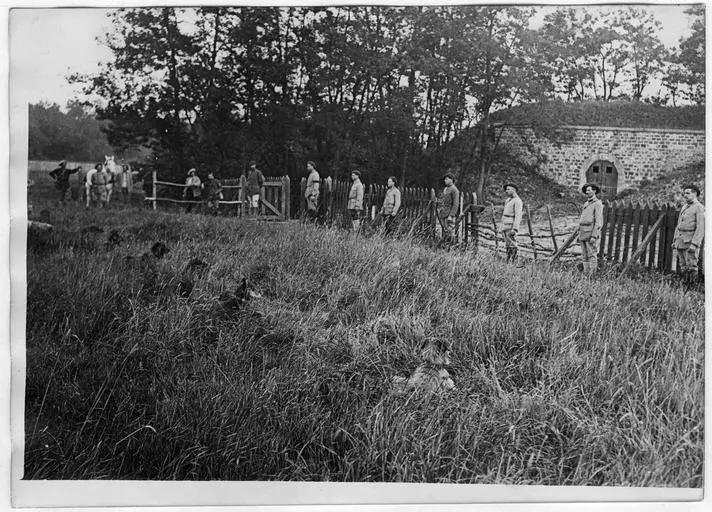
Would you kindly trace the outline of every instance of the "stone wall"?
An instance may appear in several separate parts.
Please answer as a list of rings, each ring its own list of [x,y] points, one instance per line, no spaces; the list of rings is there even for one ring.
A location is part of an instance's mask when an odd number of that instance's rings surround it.
[[[678,167],[705,160],[705,132],[700,130],[642,129],[604,127],[569,126],[562,127],[559,131],[563,136],[559,145],[544,137],[537,137],[532,128],[509,126],[502,131],[500,143],[507,146],[513,155],[526,164],[536,166],[540,173],[561,184],[572,187],[580,187],[586,180],[586,171],[592,163],[598,160],[607,160],[614,163],[618,172],[618,191],[628,188],[637,188],[642,179],[652,180]]]

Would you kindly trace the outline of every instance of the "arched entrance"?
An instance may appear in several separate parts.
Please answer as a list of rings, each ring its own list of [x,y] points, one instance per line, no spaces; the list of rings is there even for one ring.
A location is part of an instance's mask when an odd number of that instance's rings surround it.
[[[617,194],[618,182],[618,171],[614,163],[608,160],[595,160],[588,168],[586,172],[586,182],[597,184],[601,189],[600,198],[606,200],[613,200]]]

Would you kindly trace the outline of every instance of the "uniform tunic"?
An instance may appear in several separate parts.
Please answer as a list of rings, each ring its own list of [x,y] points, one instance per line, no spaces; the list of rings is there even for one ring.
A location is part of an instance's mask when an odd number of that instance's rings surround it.
[[[579,240],[582,252],[582,259],[585,265],[591,265],[591,271],[597,266],[597,258],[600,246],[600,236],[603,223],[603,207],[602,202],[595,196],[584,204],[579,223]]]
[[[263,173],[258,169],[253,170],[248,173],[246,190],[247,194],[251,196],[260,194],[262,186],[264,185],[265,179]]]
[[[307,202],[307,206],[308,210],[315,211],[317,210],[318,204],[320,180],[320,176],[316,170],[312,170],[307,178],[307,182],[305,192],[305,198]]]
[[[130,169],[126,169],[120,173],[119,177],[120,185],[122,189],[129,189],[129,190],[133,188],[133,177],[132,173]]]
[[[387,189],[382,208],[381,213],[385,216],[395,216],[398,212],[400,208],[401,204],[401,194],[399,189],[394,186],[394,187]]]
[[[697,271],[699,252],[704,236],[704,206],[696,200],[692,201],[694,202],[684,205],[680,212],[673,240],[673,248],[677,250],[677,255],[680,269],[684,271]]]
[[[364,187],[361,181],[357,178],[353,183],[350,189],[349,193],[347,206],[347,210],[363,210]]]
[[[456,186],[454,184],[444,187],[441,203],[440,212],[440,217],[445,220],[446,233],[443,233],[445,239],[452,239],[454,235],[455,221],[459,207],[459,191]]]
[[[108,197],[108,191],[107,186],[109,183],[110,178],[108,173],[103,170],[95,173],[91,178],[91,183],[92,197],[94,201],[106,202]]]
[[[185,195],[189,198],[187,199],[200,198],[201,196],[201,182],[199,176],[189,176],[186,181]]]
[[[516,195],[513,197],[508,197],[505,201],[502,217],[502,231],[506,247],[512,248],[517,246],[516,237],[516,233],[518,230],[522,219],[523,209],[523,201]]]
[[[452,217],[456,217],[459,207],[459,191],[454,184],[444,188],[441,203],[440,214],[442,218]]]
[[[582,241],[586,241],[593,238],[600,238],[603,221],[603,205],[599,198],[593,197],[595,198],[589,200],[583,205],[583,209],[581,213],[579,224],[579,239]]]

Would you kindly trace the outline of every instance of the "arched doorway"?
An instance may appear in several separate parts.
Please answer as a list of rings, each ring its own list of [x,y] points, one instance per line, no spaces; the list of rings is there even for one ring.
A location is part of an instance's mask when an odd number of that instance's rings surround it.
[[[586,172],[586,181],[590,183],[595,183],[601,188],[600,199],[613,200],[617,194],[618,180],[618,171],[614,163],[608,160],[597,160],[590,165]]]

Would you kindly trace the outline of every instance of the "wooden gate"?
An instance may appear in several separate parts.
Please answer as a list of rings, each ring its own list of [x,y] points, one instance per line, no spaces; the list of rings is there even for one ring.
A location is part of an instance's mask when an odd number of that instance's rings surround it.
[[[290,180],[288,176],[281,177],[266,177],[263,186],[260,191],[259,210],[259,218],[266,220],[288,220],[290,215]],[[246,216],[249,211],[249,206],[246,191],[246,178],[243,174],[239,179],[230,179],[220,180],[223,187],[223,198],[219,202],[222,211],[239,217]],[[152,204],[153,209],[157,209],[157,203],[162,202],[179,205],[202,205],[204,200],[191,200],[181,199],[181,193],[186,184],[159,181],[155,170],[152,174],[152,194],[144,199]]]
[[[618,171],[612,161],[600,160],[593,163],[586,172],[586,178],[587,182],[596,184],[601,188],[600,199],[605,200],[614,200],[617,194],[618,180]]]

